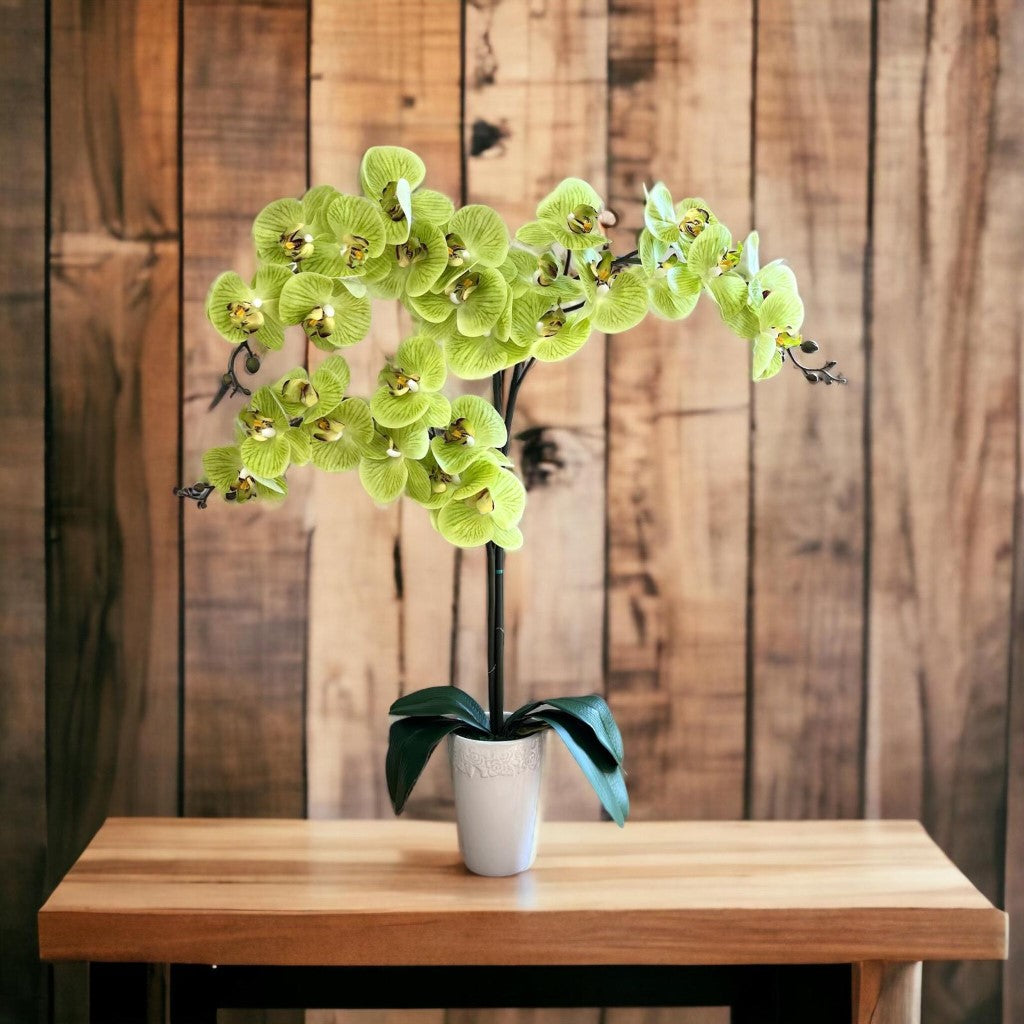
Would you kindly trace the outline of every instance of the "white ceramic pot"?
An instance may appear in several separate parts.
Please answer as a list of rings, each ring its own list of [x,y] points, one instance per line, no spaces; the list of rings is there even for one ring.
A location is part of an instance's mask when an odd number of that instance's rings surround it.
[[[460,850],[467,868],[474,873],[489,876],[508,876],[527,870],[533,863],[536,853],[538,828],[541,817],[541,783],[546,735],[545,731],[522,738],[504,741],[482,741],[451,735],[448,740]]]

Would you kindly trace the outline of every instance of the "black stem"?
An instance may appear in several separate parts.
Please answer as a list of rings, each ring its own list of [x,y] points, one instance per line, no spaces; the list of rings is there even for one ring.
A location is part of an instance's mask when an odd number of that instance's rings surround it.
[[[193,485],[189,486],[174,487],[173,491],[175,496],[183,499],[196,500],[198,509],[205,509],[209,499],[215,489],[214,485],[204,481],[200,481]]]
[[[242,384],[235,369],[236,360],[243,350],[247,353],[246,364],[246,370],[251,374],[258,371],[260,363],[259,357],[252,351],[248,341],[244,341],[235,347],[230,355],[226,372],[222,376],[220,386],[209,407],[208,411],[212,411],[227,394],[231,397],[239,393],[249,397],[252,392]]]
[[[504,673],[505,665],[504,596],[505,550],[492,541],[486,545],[487,559],[487,620],[488,648],[487,655],[489,718],[491,732],[494,737],[502,735],[504,728]],[[495,409],[503,416],[507,433],[506,441],[501,449],[503,454],[508,455],[512,436],[512,429],[518,394],[523,381],[537,359],[531,358],[512,367],[507,399],[505,395],[505,370],[492,374],[492,398]]]
[[[836,360],[830,360],[820,367],[808,367],[798,361],[791,347],[784,351],[792,364],[800,370],[806,380],[811,384],[823,382],[827,385],[836,384],[848,384],[848,379],[841,373],[832,373],[837,364]]]

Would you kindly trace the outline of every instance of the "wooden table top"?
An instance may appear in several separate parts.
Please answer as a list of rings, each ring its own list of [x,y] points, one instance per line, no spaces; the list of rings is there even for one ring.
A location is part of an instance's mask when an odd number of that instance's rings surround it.
[[[998,959],[1006,956],[1006,915],[992,906],[947,859],[918,823],[897,821],[629,823],[624,830],[601,822],[543,824],[537,865],[525,875],[494,879],[469,875],[460,863],[453,824],[400,820],[342,821],[135,818],[108,820],[39,913],[42,959],[286,965],[705,964],[852,962],[864,960]]]

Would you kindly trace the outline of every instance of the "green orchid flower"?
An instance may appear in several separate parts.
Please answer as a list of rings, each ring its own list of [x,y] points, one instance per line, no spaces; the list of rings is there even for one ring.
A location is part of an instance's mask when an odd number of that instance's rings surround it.
[[[432,451],[428,449],[426,454],[419,462],[426,472],[429,485],[429,493],[414,498],[420,505],[430,510],[435,510],[439,509],[452,499],[459,485],[461,479],[459,474],[446,472],[438,463]],[[491,466],[497,469],[496,463],[485,462],[479,464]]]
[[[382,255],[368,263],[366,270],[367,284],[377,297],[393,299],[415,298],[427,293],[437,282],[448,266],[448,249],[443,229],[427,221],[414,220],[405,240],[399,243],[387,246]]]
[[[606,249],[594,261],[581,269],[580,278],[587,300],[587,309],[591,328],[604,333],[617,333],[630,329],[642,320],[648,309],[647,285],[642,267],[632,267],[622,270],[613,270],[611,253]]]
[[[501,267],[509,252],[508,232],[503,219],[491,208],[483,205],[471,204],[461,208],[452,215],[447,225],[446,242],[448,249],[448,264],[452,267],[468,269],[478,265],[493,268]]]
[[[332,356],[322,362],[311,377],[303,367],[296,367],[276,382],[273,388],[278,399],[292,426],[299,420],[307,423],[326,415],[340,403],[349,386],[350,372],[348,365],[341,356]]]
[[[753,343],[752,377],[756,381],[768,379],[778,373],[782,365],[782,350],[802,344],[803,339],[799,332],[802,325],[804,314],[803,303],[798,293],[790,288],[782,287],[771,291],[761,302],[757,310],[757,316],[759,331]]]
[[[315,225],[303,201],[292,198],[282,198],[272,202],[263,208],[254,220],[252,234],[257,254],[260,260],[266,263],[288,267],[297,267],[312,256],[315,250]]]
[[[585,344],[591,333],[591,321],[582,309],[566,313],[556,296],[532,291],[520,296],[513,308],[511,337],[516,344],[525,347],[531,355],[542,361],[553,362],[568,358]]]
[[[707,203],[701,198],[691,197],[674,204],[668,188],[660,181],[649,190],[645,188],[645,203],[644,216],[646,229],[658,240],[668,243],[677,243],[684,247],[695,241],[708,227],[719,223]]]
[[[379,205],[384,219],[387,244],[396,245],[408,239],[412,223],[416,221],[444,229],[454,212],[454,206],[450,199],[439,192],[419,188],[425,176],[425,168],[421,159],[408,149],[392,146],[377,146],[367,150],[362,161],[359,174],[361,187],[365,196]]]
[[[284,325],[301,325],[307,337],[316,347],[326,351],[355,344],[368,334],[371,320],[371,304],[367,296],[354,296],[344,282],[318,273],[306,272],[291,277],[284,285],[279,302],[279,316]]]
[[[507,550],[515,550],[522,546],[523,538],[518,526],[524,513],[526,501],[525,487],[510,469],[476,462],[465,470],[449,501],[431,515],[436,528],[449,543],[463,548],[478,547],[492,541]]]
[[[537,206],[537,220],[522,226],[516,233],[517,240],[533,248],[548,248],[555,241],[566,249],[574,251],[602,246],[606,240],[599,228],[603,202],[593,187],[581,179],[567,178],[542,200]]]
[[[404,427],[388,428],[376,425],[365,455],[361,459],[359,465],[360,480],[370,497],[382,504],[390,503],[405,493],[419,500],[425,499],[431,490],[426,470],[420,462],[429,450],[430,440],[426,426],[416,423]]]
[[[246,468],[262,479],[272,479],[283,475],[292,462],[301,465],[310,461],[308,440],[299,428],[301,420],[294,424],[280,397],[272,387],[266,386],[256,391],[239,413],[236,421],[242,459]]]
[[[209,449],[203,454],[202,463],[206,479],[227,500],[240,505],[257,498],[274,501],[283,500],[287,495],[287,484],[283,477],[271,478],[259,478],[245,466],[239,446],[223,446]]]
[[[378,205],[362,196],[336,194],[332,197],[324,196],[330,203],[321,211],[327,227],[314,237],[314,251],[301,267],[304,271],[309,270],[331,277],[350,279],[350,284],[365,274],[368,262],[380,256],[385,248],[387,231],[384,217]]]
[[[452,409],[447,398],[439,393],[446,380],[447,372],[443,351],[435,340],[418,334],[402,342],[393,359],[388,362],[378,377],[379,387],[371,399],[370,406],[374,419],[384,428],[404,427],[423,419],[427,426],[443,426],[449,422]]]
[[[362,458],[370,453],[374,430],[373,420],[368,404],[361,398],[344,398],[332,409],[327,410],[305,422],[303,428],[309,439],[312,463],[319,468],[328,472],[338,473],[354,469],[359,465]]]
[[[284,331],[278,313],[278,302],[285,283],[293,276],[287,268],[278,266],[261,266],[249,285],[236,273],[230,271],[220,274],[213,283],[207,297],[206,310],[208,319],[221,336],[236,345],[246,341],[255,341],[272,350],[280,349],[283,345]]]
[[[645,229],[641,232],[638,244],[638,253],[647,278],[648,299],[651,310],[665,319],[678,320],[690,315],[695,307],[703,288],[701,279],[686,262],[678,244],[662,242]]]
[[[508,439],[504,420],[491,404],[476,395],[463,395],[452,401],[451,420],[444,430],[431,440],[430,447],[440,467],[450,473],[460,473],[482,458],[499,464],[507,461],[496,449],[503,447]]]

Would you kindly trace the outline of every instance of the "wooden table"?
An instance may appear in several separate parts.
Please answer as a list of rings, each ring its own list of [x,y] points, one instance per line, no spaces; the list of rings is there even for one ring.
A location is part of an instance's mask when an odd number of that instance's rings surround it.
[[[730,1005],[734,1021],[806,1020],[905,1024],[919,1019],[921,960],[1005,958],[1008,922],[961,874],[914,821],[666,823],[546,823],[535,868],[523,875],[499,880],[472,876],[460,865],[453,825],[433,822],[198,819],[109,819],[39,913],[41,957],[92,963],[93,1021],[144,1020],[145,964],[170,964],[172,1022],[213,1022],[217,1006],[310,1007],[408,1006]]]

